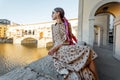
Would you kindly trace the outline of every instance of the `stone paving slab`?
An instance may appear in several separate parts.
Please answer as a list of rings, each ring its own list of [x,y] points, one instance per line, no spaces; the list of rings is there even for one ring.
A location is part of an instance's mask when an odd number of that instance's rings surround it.
[[[98,57],[95,62],[96,62],[97,69],[100,80],[120,80],[120,61],[116,60],[113,56],[113,51],[109,49],[104,48],[100,47],[102,48],[98,48],[96,45],[94,48],[95,51],[98,55]]]

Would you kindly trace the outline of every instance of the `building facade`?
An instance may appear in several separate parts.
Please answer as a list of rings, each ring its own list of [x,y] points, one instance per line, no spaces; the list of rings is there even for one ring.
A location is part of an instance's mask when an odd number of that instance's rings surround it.
[[[6,38],[6,32],[9,25],[10,25],[10,21],[6,19],[0,19],[0,38]]]

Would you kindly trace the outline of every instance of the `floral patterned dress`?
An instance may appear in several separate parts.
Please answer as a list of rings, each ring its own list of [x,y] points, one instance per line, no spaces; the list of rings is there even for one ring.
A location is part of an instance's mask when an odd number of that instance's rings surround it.
[[[54,61],[54,65],[57,70],[60,74],[64,75],[64,80],[95,80],[94,74],[92,72],[89,68],[88,65],[89,67],[90,62],[96,58],[97,56],[96,54],[90,47],[76,44],[74,45],[70,45],[66,42],[66,38],[65,27],[64,23],[57,23],[53,25],[52,26],[52,30],[53,40],[54,46],[56,46],[60,44],[63,44],[63,46],[59,48],[57,52],[52,56]]]

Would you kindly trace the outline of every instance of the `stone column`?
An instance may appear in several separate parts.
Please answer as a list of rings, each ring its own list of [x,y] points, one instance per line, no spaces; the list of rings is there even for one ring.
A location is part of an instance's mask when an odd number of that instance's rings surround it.
[[[43,38],[39,40],[38,38],[37,42],[37,48],[46,48],[46,39],[44,38]]]
[[[15,36],[14,38],[13,36],[13,44],[21,44],[21,37],[19,37],[19,38]]]
[[[114,22],[115,27],[114,30],[115,28],[114,39],[114,57],[118,59],[119,61],[120,59],[120,17],[117,17],[115,20],[115,24]]]
[[[79,0],[79,4],[78,8],[79,6],[78,10],[79,8],[78,13],[78,43],[82,41],[83,30],[82,26],[83,28],[83,6],[84,2],[83,4],[84,0]]]
[[[95,19],[94,18],[90,18],[89,21],[89,41],[88,46],[89,44],[92,48],[93,47],[94,39],[94,23]]]
[[[98,45],[100,48],[101,40],[101,27],[98,27]]]

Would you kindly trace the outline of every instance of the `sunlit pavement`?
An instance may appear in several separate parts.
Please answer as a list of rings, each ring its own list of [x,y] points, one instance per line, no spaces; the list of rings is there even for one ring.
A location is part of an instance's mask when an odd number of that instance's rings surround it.
[[[94,49],[97,54],[98,54],[98,58],[94,61],[96,61],[96,65],[99,77],[100,80],[120,80],[120,61],[116,60],[113,56],[113,53],[111,49],[110,48],[108,49],[103,47],[101,48],[96,47],[98,46],[94,46]]]

